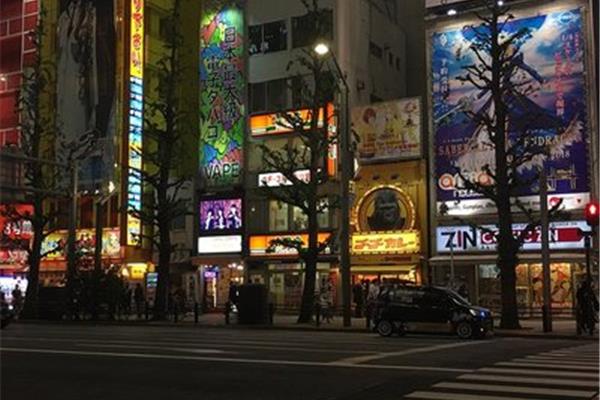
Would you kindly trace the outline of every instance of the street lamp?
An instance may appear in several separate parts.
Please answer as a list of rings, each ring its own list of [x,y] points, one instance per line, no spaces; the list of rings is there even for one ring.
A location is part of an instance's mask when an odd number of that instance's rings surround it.
[[[329,44],[325,41],[316,41],[314,48],[315,53],[320,57],[327,57],[327,61],[332,61],[334,65],[334,73],[337,85],[340,89],[341,97],[340,106],[341,112],[339,137],[341,160],[341,207],[340,236],[340,256],[342,288],[343,316],[343,325],[347,327],[351,326],[351,300],[350,295],[351,291],[349,233],[350,210],[349,195],[349,186],[352,175],[353,161],[350,146],[349,113],[349,105],[348,101],[349,93],[349,87],[336,58]]]

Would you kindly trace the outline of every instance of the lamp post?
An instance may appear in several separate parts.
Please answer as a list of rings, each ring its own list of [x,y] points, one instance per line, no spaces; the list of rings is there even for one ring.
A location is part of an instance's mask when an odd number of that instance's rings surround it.
[[[333,62],[336,82],[341,94],[340,99],[341,121],[338,135],[339,139],[341,162],[341,199],[340,203],[341,209],[341,215],[339,228],[340,236],[340,255],[342,290],[343,314],[343,325],[347,327],[351,326],[351,290],[349,234],[350,209],[349,190],[350,181],[352,178],[353,161],[350,146],[349,113],[349,105],[348,101],[349,93],[349,87],[336,58],[328,43],[319,40],[314,47],[315,53],[320,57],[326,58]]]

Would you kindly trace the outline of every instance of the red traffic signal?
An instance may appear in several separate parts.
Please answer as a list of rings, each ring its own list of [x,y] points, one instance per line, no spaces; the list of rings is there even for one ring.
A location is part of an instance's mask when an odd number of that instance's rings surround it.
[[[585,217],[587,224],[591,227],[598,227],[600,220],[600,204],[596,201],[591,201],[585,205]]]

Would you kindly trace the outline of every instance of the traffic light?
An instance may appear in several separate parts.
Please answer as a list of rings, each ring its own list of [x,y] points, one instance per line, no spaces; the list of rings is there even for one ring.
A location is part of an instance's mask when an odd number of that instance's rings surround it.
[[[593,228],[598,227],[600,220],[600,204],[596,201],[591,201],[585,205],[585,218],[588,225]]]

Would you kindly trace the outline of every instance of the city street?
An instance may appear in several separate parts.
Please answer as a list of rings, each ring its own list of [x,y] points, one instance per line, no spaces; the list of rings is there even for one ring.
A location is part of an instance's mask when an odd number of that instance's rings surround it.
[[[461,341],[449,336],[425,335],[383,338],[373,334],[300,331],[179,327],[54,325],[14,324],[2,333],[1,356],[1,400],[26,399],[226,399],[443,399],[447,400],[592,399],[598,392],[598,343],[594,341],[548,339],[496,338],[474,341]]]

